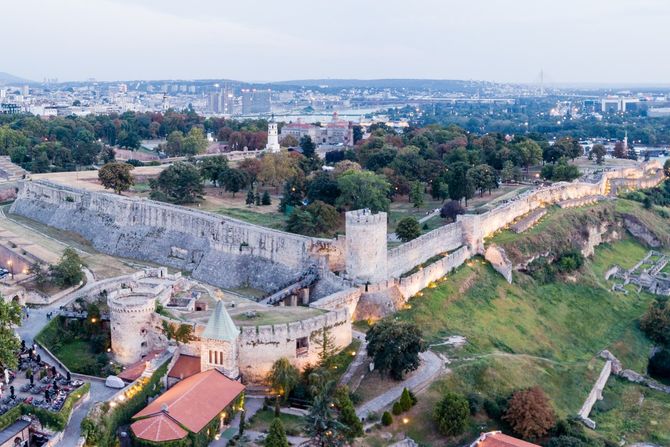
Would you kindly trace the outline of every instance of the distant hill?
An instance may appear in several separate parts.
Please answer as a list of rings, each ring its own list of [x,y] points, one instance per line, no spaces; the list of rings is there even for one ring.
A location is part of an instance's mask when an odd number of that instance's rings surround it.
[[[486,85],[493,85],[493,83],[482,81],[452,80],[426,79],[373,79],[369,80],[353,79],[310,79],[308,80],[293,80],[276,82],[270,83],[276,85],[285,85],[311,87],[326,86],[332,88],[350,88],[354,87],[365,88],[395,88],[445,90],[451,91],[470,90],[474,87],[480,87]]]
[[[4,72],[0,72],[0,85],[17,84],[27,83],[31,83],[32,81]]]

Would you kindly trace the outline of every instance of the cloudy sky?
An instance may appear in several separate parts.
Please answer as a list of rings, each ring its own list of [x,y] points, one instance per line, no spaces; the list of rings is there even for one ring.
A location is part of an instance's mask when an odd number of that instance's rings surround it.
[[[414,78],[467,79],[535,83],[542,68],[549,83],[670,83],[670,59],[667,54],[670,41],[670,0],[661,0],[215,0],[1,0],[0,7],[4,37],[0,70],[34,80],[55,76],[61,80],[81,80],[92,77],[102,80],[133,79],[190,79],[223,78],[253,81],[266,81],[313,78]]]

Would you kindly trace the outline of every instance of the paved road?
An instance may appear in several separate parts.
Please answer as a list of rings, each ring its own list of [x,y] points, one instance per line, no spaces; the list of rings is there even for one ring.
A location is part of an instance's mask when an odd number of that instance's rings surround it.
[[[367,343],[365,340],[365,334],[357,331],[353,331],[353,337],[361,341],[361,344],[356,355],[356,356],[340,379],[339,383],[342,385],[348,385],[350,392],[354,392],[360,383],[362,377],[358,377],[354,378],[354,374],[358,371],[360,365],[364,363],[367,358]]]
[[[371,413],[378,412],[391,404],[401,396],[404,387],[416,393],[426,388],[443,370],[443,361],[434,352],[428,351],[420,354],[422,363],[418,370],[408,378],[389,389],[384,393],[364,403],[357,408],[356,413],[360,418],[364,419]]]
[[[58,445],[61,447],[72,447],[76,446],[80,436],[80,425],[81,421],[96,402],[105,401],[114,394],[117,390],[105,387],[103,382],[97,381],[91,381],[90,398],[73,412],[70,424],[66,428],[63,439]],[[67,304],[72,298],[65,297],[60,300],[49,305],[29,310],[29,318],[23,320],[21,326],[17,328],[17,332],[22,339],[29,345],[33,343],[34,338],[48,322],[46,315],[50,311],[56,312],[60,306]],[[47,352],[38,347],[38,352],[43,359],[48,359],[51,364],[57,364],[53,358],[51,358]],[[86,269],[85,270],[88,281],[92,281],[94,276]],[[61,373],[66,374],[62,370]]]

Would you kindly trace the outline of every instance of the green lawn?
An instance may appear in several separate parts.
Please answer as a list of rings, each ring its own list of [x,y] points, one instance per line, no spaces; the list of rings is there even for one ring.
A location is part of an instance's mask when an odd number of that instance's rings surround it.
[[[442,352],[452,359],[452,372],[436,382],[424,395],[425,402],[419,405],[405,430],[417,441],[439,446],[429,415],[435,401],[448,389],[492,399],[510,394],[513,390],[533,385],[540,385],[550,397],[558,414],[563,418],[576,414],[602,368],[603,361],[595,356],[601,349],[609,349],[630,369],[644,372],[651,344],[638,329],[637,321],[653,297],[645,293],[631,292],[627,295],[610,293],[611,283],[604,280],[604,271],[615,263],[629,268],[645,255],[648,249],[630,239],[619,242],[601,245],[582,271],[571,278],[544,285],[523,274],[514,273],[514,284],[507,284],[500,275],[481,259],[475,258],[452,273],[434,289],[424,289],[423,296],[412,299],[409,308],[398,313],[398,318],[415,321],[420,327],[435,351]],[[657,392],[650,392],[646,399],[651,413],[659,420],[627,439],[649,440],[650,433],[661,434],[670,420],[670,413],[662,414],[670,398]],[[605,428],[597,432],[613,440],[626,431],[625,407],[614,408]],[[465,336],[469,342],[458,350],[439,344],[446,336],[456,334]],[[491,420],[476,421],[475,433],[481,427],[489,427]],[[443,445],[458,444],[461,440],[452,440]]]
[[[213,212],[254,224],[275,229],[284,230],[286,225],[286,216],[278,212],[268,213],[259,213],[248,209],[230,208],[221,208],[211,211]]]
[[[259,411],[247,421],[247,429],[262,432],[267,432],[274,418],[274,410],[270,408]],[[287,435],[297,436],[301,434],[304,426],[304,418],[298,416],[281,413],[280,418]]]

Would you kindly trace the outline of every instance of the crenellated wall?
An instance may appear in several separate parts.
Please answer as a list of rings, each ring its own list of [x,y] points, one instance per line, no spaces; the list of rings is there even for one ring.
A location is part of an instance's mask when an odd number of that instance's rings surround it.
[[[341,245],[332,240],[312,238],[274,230],[213,214],[143,199],[133,199],[106,193],[85,191],[43,181],[21,183],[18,199],[12,206],[11,211],[54,227],[78,233],[87,239],[101,252],[126,257],[145,260],[193,272],[193,277],[223,287],[235,287],[246,284],[269,291],[279,288],[293,280],[313,257],[323,257],[335,263],[342,263]]]
[[[244,326],[240,328],[241,332],[239,339],[239,361],[240,371],[246,380],[254,382],[263,381],[275,360],[285,356],[295,366],[301,369],[308,365],[318,364],[323,327],[327,328],[336,350],[340,350],[350,344],[352,340],[351,317],[347,309],[343,308],[315,317],[287,324],[255,326]],[[305,341],[307,345],[306,349],[298,349],[298,340]]]
[[[421,290],[425,288],[431,283],[436,281],[462,264],[471,256],[471,252],[467,246],[461,246],[461,247],[443,258],[423,268],[411,275],[399,279],[398,284],[398,288],[402,294],[406,299],[414,295]]]
[[[392,249],[388,251],[388,272],[389,276],[397,277],[408,271],[432,257],[438,254],[454,250],[463,244],[463,227],[458,223],[452,223],[438,228],[415,239]]]

